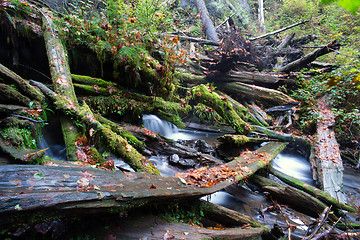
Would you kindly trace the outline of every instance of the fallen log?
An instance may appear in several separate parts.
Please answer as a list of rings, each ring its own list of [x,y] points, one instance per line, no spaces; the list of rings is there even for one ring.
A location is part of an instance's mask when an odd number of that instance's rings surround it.
[[[275,87],[276,85],[283,84],[287,84],[294,85],[296,82],[296,80],[291,78],[286,78],[285,74],[269,73],[261,73],[249,72],[233,71],[233,70],[221,78],[221,81],[228,82],[242,82],[242,83],[258,85],[263,86],[271,86]]]
[[[300,22],[299,22],[283,28],[266,34],[253,38],[251,38],[248,40],[253,41],[259,39],[268,37],[269,36],[277,34],[284,31],[292,28],[299,25],[309,22],[309,20],[304,20]]]
[[[321,56],[339,49],[340,48],[340,44],[335,40],[325,46],[310,53],[301,58],[294,61],[284,66],[279,69],[279,72],[288,72],[305,67],[306,67],[306,65],[310,63],[316,59]]]
[[[260,120],[262,126],[268,127],[269,125],[267,121],[271,121],[271,117],[270,116],[266,114],[267,113],[260,108],[260,107],[253,103],[247,104],[249,103],[245,103],[245,105],[256,119],[258,119],[259,122]]]
[[[236,82],[229,83],[217,82],[216,85],[223,91],[239,96],[240,98],[244,98],[252,100],[255,99],[270,103],[277,105],[283,105],[290,102],[295,102],[295,100],[287,95],[279,91],[253,85],[249,85],[244,83]]]
[[[36,210],[42,216],[57,216],[87,214],[106,212],[112,209],[119,212],[125,212],[129,209],[147,204],[157,203],[171,199],[181,199],[191,197],[199,197],[213,193],[222,189],[251,175],[259,169],[264,167],[280,152],[288,145],[284,143],[270,143],[253,152],[249,152],[229,163],[221,166],[237,173],[233,179],[230,175],[224,179],[219,179],[214,185],[207,187],[200,187],[194,184],[186,176],[178,177],[170,177],[154,175],[143,173],[126,173],[110,171],[88,167],[81,167],[68,164],[68,166],[24,165],[8,165],[0,166],[0,226],[15,223],[22,223],[33,217],[32,210]]]
[[[42,84],[31,80],[30,83],[40,88],[43,93],[53,101],[57,108],[65,114],[73,117],[86,125],[89,132],[89,136],[92,137],[97,134],[102,139],[96,143],[100,144],[101,143],[106,144],[105,147],[116,154],[124,159],[134,170],[141,171],[145,171],[150,173],[159,174],[158,170],[150,163],[148,159],[143,156],[123,138],[96,120],[93,114],[89,108],[84,102],[82,106],[78,105],[69,100],[66,96],[59,95],[52,91]]]
[[[325,96],[320,99],[317,104],[319,113],[317,125],[316,137],[310,160],[313,172],[313,177],[320,185],[322,190],[330,194],[332,197],[337,199],[341,202],[346,202],[346,197],[342,190],[343,186],[343,172],[344,170],[339,148],[334,131],[332,128],[335,123],[335,118],[331,110],[331,106],[329,104],[328,96]]]
[[[210,89],[206,86],[202,84],[202,85],[197,86],[192,89],[192,93],[195,100],[203,104],[212,108],[223,118],[239,133],[247,133],[252,131],[248,123],[246,123],[238,113],[234,109],[232,104],[225,97],[221,98],[218,94]]]
[[[233,135],[229,134],[217,138],[220,143],[224,145],[229,145],[237,147],[240,147],[248,143],[259,143],[267,141],[270,141],[270,139],[266,138],[259,138],[249,137],[242,135]]]
[[[26,81],[21,77],[6,67],[4,65],[0,64],[0,75],[8,79],[16,85],[21,90],[23,94],[27,94],[28,97],[38,101],[41,103],[43,103],[45,99],[45,96]]]
[[[284,204],[286,204],[296,210],[317,218],[323,211],[327,206],[327,205],[311,195],[296,189],[283,184],[281,184],[275,181],[255,174],[249,180],[258,186],[264,191],[269,192],[272,198],[275,199]]]
[[[282,41],[279,46],[278,45],[274,54],[275,56],[279,54],[282,50],[288,46],[293,38],[294,38],[295,34],[296,33],[292,33],[292,34],[286,36]]]
[[[29,106],[31,99],[24,95],[19,92],[13,88],[5,84],[0,83],[0,99],[2,102],[6,102],[15,104],[19,104],[23,106]]]
[[[49,61],[49,65],[52,82],[56,93],[67,97],[73,104],[78,104],[72,81],[67,57],[65,53],[65,49],[58,35],[53,22],[54,15],[48,8],[43,8],[39,11],[42,14],[43,32],[47,56]],[[77,159],[75,142],[81,133],[79,129],[74,125],[73,121],[62,116],[60,119],[62,131],[66,149],[67,160],[72,161],[76,161]]]
[[[352,207],[343,203],[338,200],[334,198],[329,194],[317,188],[303,182],[302,181],[281,172],[270,166],[270,173],[277,177],[284,182],[298,189],[310,194],[311,195],[317,198],[323,202],[336,208],[337,208],[351,212],[356,212],[356,210]]]

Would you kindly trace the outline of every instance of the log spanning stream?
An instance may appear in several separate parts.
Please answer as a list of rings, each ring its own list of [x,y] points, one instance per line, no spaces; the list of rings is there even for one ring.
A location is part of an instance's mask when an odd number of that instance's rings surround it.
[[[256,220],[263,223],[271,228],[276,224],[283,228],[287,227],[283,214],[270,210],[273,203],[260,191],[250,184],[245,183],[241,185],[232,185],[222,190],[202,198],[213,203],[236,211],[250,216]],[[216,138],[224,133],[216,132],[208,132],[190,129],[186,129],[182,130],[154,115],[144,115],[143,121],[143,125],[154,132],[159,133],[168,138],[178,141],[184,140],[201,139],[205,140],[208,144],[212,145],[216,144]],[[276,157],[272,162],[273,168],[296,178],[310,185],[315,185],[308,160],[295,150],[288,149]],[[349,202],[357,206],[360,206],[360,180],[357,176],[359,171],[353,169],[345,168],[344,177],[344,189],[348,198]],[[285,206],[282,207],[286,215],[288,223],[297,226],[296,231],[291,235],[292,239],[301,238],[304,234],[308,225],[315,219]],[[45,132],[45,135],[40,143],[41,148],[49,147],[47,154],[60,160],[64,160],[64,155],[58,153],[64,150],[64,146],[56,137],[51,135],[52,130],[48,129],[49,134]],[[155,155],[149,158],[149,159],[161,173],[164,176],[173,176],[179,172],[184,171],[169,164],[168,160],[168,156]],[[124,168],[129,168],[121,159],[115,161],[117,166]],[[349,216],[354,219],[357,216]]]

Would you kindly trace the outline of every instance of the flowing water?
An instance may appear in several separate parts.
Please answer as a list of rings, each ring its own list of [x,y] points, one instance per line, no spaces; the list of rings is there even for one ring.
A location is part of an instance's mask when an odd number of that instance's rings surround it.
[[[251,190],[245,185],[238,186],[234,185],[224,190],[202,198],[211,202],[248,215],[259,221],[264,223],[271,228],[275,223],[285,228],[287,224],[281,214],[264,210],[272,204],[263,193]],[[180,140],[202,139],[211,145],[216,144],[216,139],[222,133],[207,132],[190,129],[179,129],[174,125],[161,119],[154,115],[144,115],[143,120],[143,125],[150,130],[156,133],[160,133],[169,139]],[[309,162],[303,155],[295,151],[286,150],[275,158],[272,162],[272,166],[276,169],[301,180],[307,183],[315,186],[312,176]],[[64,143],[58,136],[59,132],[59,126],[45,127],[45,133],[39,144],[39,148],[50,148],[45,153],[50,157],[61,160],[65,160],[66,158]],[[344,190],[346,191],[349,201],[357,206],[360,206],[360,179],[358,176],[359,170],[345,167],[344,176]],[[306,224],[309,224],[314,219],[290,209],[283,209],[286,213],[289,223],[297,226],[296,232],[292,234],[293,239],[301,238],[306,230]],[[166,156],[151,156],[149,159],[160,171],[162,175],[172,176],[181,170],[169,164]],[[125,162],[120,159],[115,159],[115,164],[123,168],[131,170]],[[358,215],[352,214],[350,220],[355,220]]]

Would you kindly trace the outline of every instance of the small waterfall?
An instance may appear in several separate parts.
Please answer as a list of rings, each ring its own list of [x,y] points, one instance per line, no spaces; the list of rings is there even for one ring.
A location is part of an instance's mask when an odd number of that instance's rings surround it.
[[[145,127],[146,128],[154,132],[155,133],[160,133],[164,136],[170,138],[175,134],[179,133],[179,129],[173,124],[167,121],[161,119],[155,115],[149,114],[145,114],[147,115],[143,115],[143,124]]]

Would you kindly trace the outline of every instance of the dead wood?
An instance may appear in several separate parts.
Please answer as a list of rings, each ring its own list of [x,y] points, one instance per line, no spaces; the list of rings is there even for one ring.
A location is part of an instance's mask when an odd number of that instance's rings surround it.
[[[270,167],[270,172],[284,182],[298,189],[308,193],[313,196],[317,198],[325,203],[334,207],[337,208],[351,212],[356,212],[356,210],[352,207],[341,202],[334,198],[329,194],[317,188],[303,182],[302,181],[288,175],[279,171],[272,167]]]
[[[333,198],[337,199],[341,202],[346,202],[346,198],[342,190],[343,184],[343,170],[344,170],[339,148],[334,131],[332,128],[335,123],[335,118],[331,110],[331,106],[329,103],[328,96],[323,96],[318,102],[318,112],[319,112],[315,142],[310,159],[313,172],[313,177],[320,185],[322,190],[330,194]]]
[[[277,54],[277,53],[281,51],[288,46],[293,38],[294,38],[295,34],[296,33],[290,33],[292,34],[288,35],[284,38],[279,46],[277,46],[275,53],[276,56]]]
[[[25,96],[13,88],[7,85],[0,83],[0,101],[3,103],[8,103],[19,104],[23,106],[29,106],[31,99],[26,96]]]
[[[242,135],[232,135],[228,134],[220,137],[218,137],[219,142],[224,145],[226,146],[231,145],[231,146],[240,147],[248,143],[259,143],[267,141],[268,141],[272,140],[268,138],[259,138],[249,137]]]
[[[269,33],[253,38],[248,39],[251,41],[257,40],[263,38],[269,37],[269,36],[277,34],[284,31],[292,28],[299,25],[309,22],[309,20],[304,20],[300,22],[299,22],[283,28],[272,32],[270,33]]]
[[[89,108],[85,103],[81,106],[72,102],[65,96],[57,94],[52,91],[42,84],[34,81],[30,81],[31,84],[36,86],[41,89],[45,95],[51,99],[59,110],[61,110],[64,114],[72,117],[76,119],[80,122],[85,124],[88,131],[89,137],[98,136],[102,140],[97,142],[98,144],[103,143],[108,149],[124,159],[134,170],[141,171],[145,171],[150,173],[159,174],[158,170],[150,163],[148,159],[143,156],[123,138],[119,135],[112,131],[111,129],[97,121],[93,114]]]
[[[257,73],[253,72],[233,71],[233,70],[221,78],[221,81],[228,82],[240,82],[248,84],[252,84],[261,86],[265,86],[275,88],[279,86],[279,85],[286,84],[293,85],[296,83],[296,79],[291,78],[287,75],[275,73]]]
[[[269,192],[273,199],[277,199],[280,202],[288,205],[294,209],[314,217],[318,217],[327,206],[322,202],[316,198],[306,193],[285,185],[258,175],[254,175],[249,179],[257,185],[264,191]]]
[[[21,90],[23,94],[25,94],[30,98],[38,101],[41,103],[43,103],[45,99],[44,95],[32,86],[26,81],[14,72],[9,69],[3,65],[1,63],[0,65],[0,75],[4,77],[9,80],[13,83]]]
[[[252,115],[259,121],[260,121],[262,126],[268,127],[269,126],[268,121],[270,122],[272,120],[270,116],[266,114],[267,113],[260,108],[260,107],[253,103],[247,104],[249,103],[245,103],[245,105],[249,110]]]
[[[167,177],[142,173],[124,173],[86,167],[75,167],[71,164],[65,166],[6,165],[0,167],[0,225],[23,222],[32,217],[31,210],[41,211],[45,216],[58,215],[72,215],[100,213],[114,208],[121,212],[125,212],[129,209],[140,205],[157,203],[171,199],[179,199],[204,196],[216,192],[251,175],[259,169],[264,167],[280,152],[284,149],[287,144],[281,143],[270,143],[254,152],[249,152],[224,165],[218,167],[218,171],[224,169],[237,174],[232,178],[228,173],[225,179],[218,177],[215,184],[208,187],[200,187],[191,180],[191,172],[177,177]],[[200,181],[206,181],[205,172]]]
[[[314,51],[297,60],[294,61],[284,66],[279,69],[279,72],[289,72],[294,70],[303,68],[316,59],[321,56],[339,49],[340,48],[340,44],[335,39],[334,41],[321,48]]]
[[[45,42],[46,52],[48,57],[51,76],[52,82],[56,93],[65,96],[72,102],[75,104],[78,104],[73,85],[70,72],[70,68],[68,64],[68,60],[65,53],[65,49],[58,35],[52,19],[53,19],[53,14],[48,8],[43,8],[41,11],[42,16],[43,28],[43,33]],[[73,121],[65,117],[61,117],[60,119],[62,131],[66,148],[67,160],[75,161],[77,159],[75,142],[77,137],[79,137],[80,130],[74,125]]]
[[[282,105],[291,102],[295,102],[295,100],[283,93],[279,91],[258,86],[252,85],[247,84],[239,82],[234,82],[228,83],[218,82],[217,85],[220,89],[230,94],[234,94],[240,98],[244,98],[248,100],[259,100],[264,102],[273,104],[278,105]]]
[[[205,39],[192,37],[185,36],[173,34],[164,33],[166,34],[158,34],[160,35],[172,37],[177,37],[181,40],[189,41],[191,42],[195,42],[201,44],[216,46],[220,46],[220,42],[219,44],[218,40]]]

